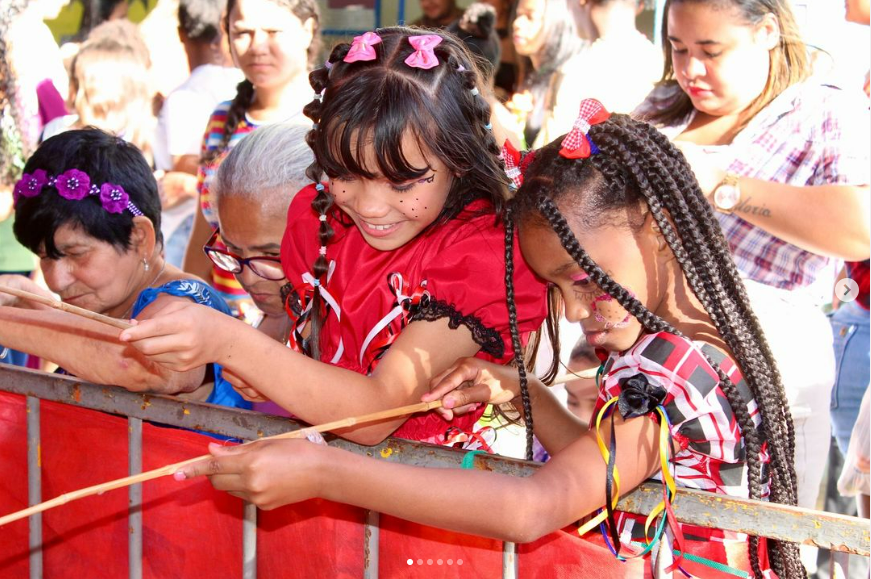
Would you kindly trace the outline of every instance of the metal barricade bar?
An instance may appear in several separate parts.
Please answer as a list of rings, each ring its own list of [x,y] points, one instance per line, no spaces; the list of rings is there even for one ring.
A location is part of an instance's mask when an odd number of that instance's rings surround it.
[[[142,579],[142,556],[143,552],[142,541],[143,534],[142,519],[142,484],[135,484],[128,487],[128,524],[129,528],[128,549],[129,579]],[[130,417],[128,421],[128,474],[132,476],[142,472],[142,419]]]
[[[26,405],[27,416],[26,420],[27,428],[28,506],[33,506],[42,502],[41,491],[41,447],[40,424],[40,401],[38,397],[27,396]],[[41,579],[43,574],[42,543],[42,513],[37,513],[29,517],[29,573],[30,579]]]
[[[301,428],[299,424],[289,419],[247,411],[178,400],[168,396],[137,394],[115,387],[93,385],[77,379],[0,365],[0,390],[56,401],[181,427],[202,430],[248,440]],[[813,511],[771,503],[734,498],[705,492],[681,489],[674,505],[675,514],[680,521],[699,526],[741,532],[868,556],[870,539],[867,520],[837,514]],[[459,468],[465,451],[391,438],[370,448],[331,436],[329,444],[357,454],[404,464],[434,468]],[[492,455],[474,456],[475,467],[513,476],[530,476],[540,464]],[[662,498],[659,485],[644,484],[621,498],[618,510],[647,515]]]

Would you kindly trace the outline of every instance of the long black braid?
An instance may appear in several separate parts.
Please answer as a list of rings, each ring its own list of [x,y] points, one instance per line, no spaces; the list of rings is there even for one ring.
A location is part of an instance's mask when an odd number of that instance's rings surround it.
[[[714,215],[683,156],[666,138],[650,126],[623,115],[613,115],[607,122],[592,126],[588,134],[601,152],[584,160],[571,160],[559,157],[560,139],[541,150],[527,172],[516,199],[515,220],[521,223],[544,218],[560,239],[562,246],[601,290],[609,294],[650,332],[682,333],[649,310],[595,263],[580,245],[558,207],[570,208],[580,223],[591,229],[601,226],[611,210],[633,206],[645,202],[693,290],[740,367],[749,391],[741,392],[715,361],[707,357],[742,431],[750,498],[763,499],[766,482],[770,481],[770,500],[794,506],[796,499],[796,479],[793,466],[794,431],[785,394],[775,362]],[[773,569],[781,578],[806,577],[795,544],[768,540],[768,555]],[[757,537],[749,537],[750,562],[755,575],[761,576]],[[747,404],[752,397],[758,405],[760,425],[756,425]],[[766,441],[770,458],[768,469],[764,469],[759,457]]]
[[[506,265],[505,274],[506,297],[508,306],[509,318],[509,326],[515,362],[518,369],[523,415],[525,425],[526,443],[525,455],[527,460],[533,460],[534,427],[531,403],[529,393],[527,372],[520,334],[518,328],[516,303],[514,297],[514,262],[513,258],[514,248],[514,223],[511,217],[510,210],[506,212],[505,227],[505,261]]]
[[[477,199],[488,199],[495,210],[494,219],[502,215],[508,181],[499,158],[500,149],[490,129],[490,107],[478,92],[484,85],[474,59],[462,43],[450,35],[443,35],[441,43],[434,50],[440,65],[427,70],[410,67],[403,62],[415,51],[407,39],[420,31],[402,27],[378,29],[382,42],[373,46],[376,56],[375,60],[344,63],[351,46],[346,43],[335,46],[325,65],[311,72],[308,78],[316,96],[302,111],[315,123],[305,139],[315,153],[315,161],[307,170],[307,176],[317,184],[326,176],[330,178],[352,176],[372,179],[377,169],[379,176],[398,183],[422,177],[430,168],[410,166],[398,144],[409,133],[444,163],[454,178],[443,209],[431,227],[455,218],[471,202]],[[309,354],[316,359],[320,358],[320,334],[325,314],[323,300],[318,291],[313,293],[310,323]],[[310,206],[320,216],[341,216],[335,207],[332,194],[320,187]],[[324,284],[329,265],[328,257],[320,253],[314,262],[312,275]],[[318,235],[320,245],[325,248],[336,233],[328,220],[321,219]],[[372,143],[377,167],[366,166],[364,147]]]

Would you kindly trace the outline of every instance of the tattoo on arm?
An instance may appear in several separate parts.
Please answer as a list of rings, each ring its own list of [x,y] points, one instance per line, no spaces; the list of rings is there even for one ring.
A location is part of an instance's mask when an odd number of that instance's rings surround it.
[[[736,213],[746,215],[757,215],[763,217],[771,217],[771,211],[763,205],[755,205],[751,203],[753,197],[747,197],[746,199],[742,199],[734,208],[733,213]]]

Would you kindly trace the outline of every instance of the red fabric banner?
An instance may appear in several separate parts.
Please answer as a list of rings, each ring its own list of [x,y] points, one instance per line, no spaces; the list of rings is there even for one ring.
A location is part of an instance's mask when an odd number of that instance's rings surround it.
[[[147,579],[182,578],[238,579],[242,574],[242,501],[216,490],[204,479],[180,482],[166,477],[143,484],[143,577]],[[316,500],[258,514],[258,576],[267,578],[300,577],[360,578],[364,567],[364,511],[344,505]],[[41,403],[42,494],[44,499],[127,475],[127,423],[125,418],[51,402]],[[64,578],[115,579],[128,576],[127,492],[123,489],[56,507],[43,514],[44,576]],[[379,560],[380,577],[424,578],[501,577],[503,549],[499,541],[443,531],[382,515]],[[580,539],[571,528],[518,548],[520,577],[524,579],[583,577],[606,579],[623,577],[625,570],[602,545]],[[0,393],[0,515],[27,507],[26,450],[26,410],[23,396]],[[143,424],[143,471],[206,453],[207,436],[182,430]],[[28,523],[26,519],[0,527],[0,579],[26,577],[28,572]]]

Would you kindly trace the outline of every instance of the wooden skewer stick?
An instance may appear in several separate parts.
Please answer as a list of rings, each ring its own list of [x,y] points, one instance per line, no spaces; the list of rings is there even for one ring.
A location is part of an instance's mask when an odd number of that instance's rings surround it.
[[[550,385],[564,384],[579,379],[594,379],[598,371],[598,367],[586,370],[578,371],[568,371],[568,373],[555,379]]]
[[[210,454],[197,457],[149,471],[85,488],[61,495],[55,498],[5,516],[0,517],[0,526],[67,503],[79,499],[174,474],[185,466],[211,457]],[[325,432],[407,415],[442,407],[442,400],[424,402],[339,420],[263,438],[245,443],[245,445],[265,440],[304,438],[313,432]]]
[[[133,325],[121,320],[107,316],[88,310],[27,291],[0,285],[0,293],[6,293],[24,299],[45,305],[49,307],[70,313],[112,326],[121,329],[125,329],[133,327]]]

